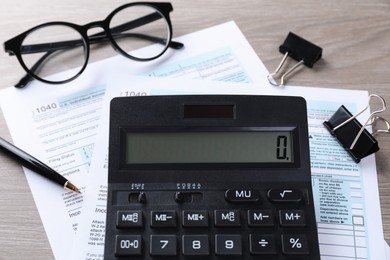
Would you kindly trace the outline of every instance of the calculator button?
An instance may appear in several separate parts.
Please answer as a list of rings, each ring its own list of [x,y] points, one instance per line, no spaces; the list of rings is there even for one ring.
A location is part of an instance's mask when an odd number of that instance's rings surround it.
[[[175,191],[174,198],[175,202],[180,203],[197,203],[201,201],[203,196],[202,193],[198,192],[189,192],[177,191],[176,193]]]
[[[183,222],[183,227],[206,227],[209,225],[208,212],[205,210],[185,210],[182,212]]]
[[[176,212],[174,211],[151,211],[151,227],[176,227],[177,224],[176,219]]]
[[[180,203],[188,203],[192,202],[192,193],[184,192],[176,192],[174,196],[174,198],[175,202]]]
[[[255,202],[259,200],[260,198],[260,193],[256,190],[249,189],[249,190],[234,189],[230,189],[225,192],[225,199],[230,202]]]
[[[182,251],[183,249],[183,255],[190,256],[198,256],[205,255],[203,256],[209,255],[209,239],[208,235],[183,235],[182,238],[182,242],[183,246]]]
[[[240,220],[240,214],[239,210],[215,210],[214,213],[214,222],[215,226],[220,227],[236,227],[241,225]]]
[[[253,255],[272,254],[276,254],[275,238],[274,235],[270,234],[263,234],[265,235],[257,234],[250,234],[250,253]]]
[[[274,219],[272,210],[249,210],[248,213],[248,225],[252,227],[275,226],[274,225]]]
[[[232,235],[219,234],[215,235],[215,254],[218,255],[236,255],[238,256],[242,255],[242,240],[241,235]]]
[[[146,196],[145,192],[131,192],[128,197],[129,203],[145,203],[146,201]]]
[[[142,253],[142,237],[139,235],[117,235],[116,238],[116,242],[115,255],[118,256],[130,256],[141,255]]]
[[[177,255],[177,245],[176,236],[174,235],[151,235],[150,238],[150,255],[153,256],[173,256]]]
[[[281,210],[279,211],[280,225],[283,226],[298,226],[303,227],[301,226],[306,226],[306,222],[305,215],[303,210]]]
[[[297,189],[270,189],[267,194],[269,199],[273,202],[299,202],[303,200],[303,195],[301,190]]]
[[[297,254],[303,255],[307,255],[309,254],[309,250],[307,238],[305,235],[290,235],[282,234],[282,250],[284,254],[289,255],[299,255]]]
[[[124,211],[118,211],[117,214],[117,228],[127,228],[138,227],[142,227],[142,219],[143,221],[142,215],[142,211],[138,210],[128,210]]]

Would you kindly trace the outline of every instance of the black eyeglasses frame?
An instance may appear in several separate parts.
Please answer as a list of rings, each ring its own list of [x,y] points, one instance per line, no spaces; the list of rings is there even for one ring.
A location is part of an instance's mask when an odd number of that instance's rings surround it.
[[[42,82],[50,84],[61,84],[69,82],[80,76],[88,64],[90,52],[90,45],[104,40],[108,40],[115,51],[128,58],[137,61],[149,61],[158,58],[164,54],[168,48],[179,49],[185,46],[179,42],[172,41],[172,26],[169,14],[173,9],[172,4],[168,2],[136,2],[123,5],[115,9],[102,21],[96,21],[83,25],[60,21],[41,24],[30,29],[12,38],[4,43],[4,50],[11,56],[15,55],[21,65],[28,75],[22,78],[19,83],[14,87],[23,88],[34,78]],[[159,42],[165,45],[164,49],[156,56],[148,58],[140,58],[133,56],[121,49],[115,40],[113,34],[114,29],[110,27],[110,22],[115,15],[124,9],[134,6],[148,6],[157,10],[162,17],[166,20],[169,32],[168,39],[153,39],[149,37],[149,41]],[[40,77],[34,73],[49,55],[54,52],[60,50],[68,49],[71,43],[70,41],[66,42],[61,42],[23,47],[23,53],[22,52],[22,44],[26,37],[33,32],[41,28],[54,25],[58,25],[70,27],[80,34],[83,42],[77,44],[84,44],[84,49],[85,61],[80,70],[77,74],[68,79],[59,81],[50,81]],[[40,58],[32,68],[28,68],[23,61],[22,54],[29,53],[40,52],[44,51],[48,52]],[[146,22],[151,22],[153,18],[151,14],[147,17],[143,17],[135,21],[130,21],[122,26],[136,26]],[[93,28],[101,28],[105,31],[92,35],[88,36],[88,31]],[[78,43],[74,40],[73,47]],[[148,37],[144,35],[138,37]],[[141,19],[149,19],[143,21]],[[119,30],[121,28],[114,28]]]

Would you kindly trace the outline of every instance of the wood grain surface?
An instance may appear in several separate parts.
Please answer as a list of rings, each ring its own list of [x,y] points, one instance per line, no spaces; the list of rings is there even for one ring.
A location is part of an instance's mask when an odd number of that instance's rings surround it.
[[[171,16],[175,36],[179,36],[232,20],[236,22],[245,36],[267,68],[272,71],[276,68],[282,57],[277,48],[283,42],[289,30],[315,43],[323,48],[323,58],[312,69],[304,68],[298,70],[287,82],[291,85],[312,86],[328,88],[359,89],[380,95],[390,103],[390,2],[386,0],[368,0],[350,1],[328,0],[324,1],[312,0],[280,0],[276,1],[262,0],[173,0],[174,11]],[[54,259],[27,182],[20,166],[0,153],[0,259]],[[76,1],[64,0],[15,0],[0,2],[0,43],[34,26],[45,22],[59,20],[82,24],[103,19],[114,9],[128,1],[118,0],[80,0]],[[390,243],[390,134],[377,137],[381,149],[376,155],[383,224],[385,239]],[[0,89],[12,86],[24,73],[15,57],[10,57],[5,53],[0,53]],[[0,115],[0,136],[11,140],[9,132],[2,115]],[[390,108],[383,115],[390,121]]]

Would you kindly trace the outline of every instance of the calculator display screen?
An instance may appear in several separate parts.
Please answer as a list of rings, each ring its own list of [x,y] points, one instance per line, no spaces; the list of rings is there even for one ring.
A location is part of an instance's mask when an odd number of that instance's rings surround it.
[[[196,132],[128,132],[125,134],[126,138],[125,147],[126,154],[125,159],[125,164],[164,164],[187,163],[294,163],[292,143],[292,132],[286,131],[242,131],[216,132],[198,131]]]

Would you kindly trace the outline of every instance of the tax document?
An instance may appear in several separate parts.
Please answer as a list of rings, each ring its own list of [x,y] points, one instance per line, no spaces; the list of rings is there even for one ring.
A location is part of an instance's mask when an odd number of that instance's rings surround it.
[[[136,62],[121,56],[117,56],[91,64],[80,77],[70,83],[61,85],[48,85],[35,81],[23,89],[10,88],[0,91],[0,104],[14,143],[56,170],[85,191],[84,181],[88,174],[98,128],[103,98],[107,89],[112,87],[106,81],[112,77],[126,77],[131,74],[146,77],[164,77],[192,79],[203,79],[236,82],[265,82],[268,72],[234,22],[233,21],[174,39],[185,44],[185,48],[181,50],[169,50],[159,59],[144,63]],[[56,260],[64,256],[72,245],[82,212],[83,195],[67,192],[40,176],[25,169],[25,173]],[[126,95],[145,95],[145,91],[131,84],[133,88],[128,88]],[[141,51],[146,51],[155,47],[153,45]]]
[[[338,108],[343,104],[354,114],[366,106],[368,101],[368,93],[364,91],[358,91],[301,87],[286,87],[286,89],[278,89],[268,86],[262,87],[255,85],[246,87],[237,85],[237,89],[229,85],[220,87],[220,83],[209,86],[202,91],[197,84],[192,88],[186,90],[180,89],[159,88],[150,83],[144,82],[145,86],[152,85],[146,95],[187,94],[233,94],[237,91],[241,94],[263,94],[304,96],[308,105],[308,115],[313,188],[320,247],[321,259],[329,260],[352,259],[358,260],[365,259],[385,259],[385,252],[375,162],[375,157],[372,155],[362,160],[361,164],[355,164],[346,152],[323,126],[323,122],[329,119]],[[104,259],[105,219],[107,193],[108,133],[108,103],[113,96],[127,96],[128,89],[132,89],[128,84],[129,80],[118,79],[109,84],[113,86],[106,97],[105,111],[102,116],[102,126],[99,131],[99,142],[92,159],[91,174],[89,179],[81,225],[72,251],[74,259]],[[366,118],[369,114],[365,112],[361,117]],[[349,97],[346,103],[344,99],[345,95]]]
[[[369,260],[385,259],[385,244],[383,234],[380,206],[375,155],[367,156],[358,165],[353,161],[348,153],[328,131],[323,125],[336,111],[342,104],[353,114],[357,114],[368,105],[368,92],[364,91],[333,89],[326,89],[299,87],[288,87],[284,91],[277,89],[278,94],[291,95],[301,95],[307,99],[308,111],[309,137],[313,191],[319,237],[321,260],[353,259],[357,260],[365,259]],[[365,122],[370,115],[369,109],[357,118],[361,122]]]

